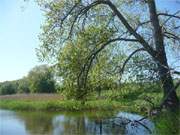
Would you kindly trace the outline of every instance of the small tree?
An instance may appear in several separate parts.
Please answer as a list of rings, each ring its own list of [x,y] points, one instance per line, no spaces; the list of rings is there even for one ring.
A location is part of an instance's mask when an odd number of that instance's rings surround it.
[[[19,84],[17,89],[19,90],[17,90],[18,92],[19,93],[29,93],[30,91],[28,79],[29,78],[25,77],[23,78],[19,80],[18,79],[18,84]]]
[[[13,81],[7,81],[0,84],[0,95],[14,94],[17,92],[17,88],[18,86],[17,82]]]
[[[40,65],[42,66],[38,66],[34,68],[29,72],[28,77],[29,84],[30,90],[33,93],[51,93],[55,92],[55,82],[52,70],[46,65]]]
[[[98,46],[95,45],[94,42],[106,42],[107,38],[108,37],[113,35],[111,29],[104,30],[104,26],[103,25],[98,27],[90,26],[85,29],[85,31],[79,32],[77,35],[77,39],[73,42],[69,41],[61,50],[59,53],[58,62],[59,71],[59,75],[63,78],[63,84],[66,90],[64,91],[68,97],[69,97],[77,99],[84,99],[90,91],[97,89],[97,88],[100,89],[106,86],[106,88],[111,81],[112,83],[112,78],[111,78],[107,75],[105,71],[108,67],[112,67],[108,64],[109,57],[107,55],[109,54],[110,50],[111,49],[107,49],[101,52],[93,63],[87,63],[91,65],[91,70],[85,67],[84,67],[88,58],[92,51],[100,47],[101,44]],[[81,86],[83,82],[81,82],[85,81],[87,85],[82,88],[81,87]],[[81,73],[82,74],[85,69],[87,73],[83,76],[83,80],[82,79]],[[89,76],[89,80],[87,80],[87,76]],[[96,36],[98,35],[97,34],[101,33],[101,35]]]

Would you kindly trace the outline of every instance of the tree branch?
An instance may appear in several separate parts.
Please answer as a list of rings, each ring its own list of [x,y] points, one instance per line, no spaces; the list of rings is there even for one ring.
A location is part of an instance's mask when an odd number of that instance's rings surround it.
[[[176,13],[177,15],[180,11],[180,10],[178,11],[174,14],[162,13],[156,14],[159,16],[168,16],[172,18],[172,17],[175,18],[180,19],[180,16],[176,16]]]
[[[178,11],[172,15],[171,15],[163,22],[161,27],[164,25],[172,18],[177,14],[180,12],[180,10]]]
[[[119,19],[127,29],[131,35],[132,34],[139,42],[147,51],[151,56],[152,54],[152,57],[156,57],[156,52],[144,39],[144,38],[133,29],[125,18],[120,12],[117,8],[112,2],[108,0],[109,1],[103,1],[102,4],[104,4],[108,5],[115,14],[116,14]]]
[[[156,57],[156,52],[145,40],[141,35],[136,32],[137,31],[133,29],[125,18],[120,12],[114,4],[109,0],[97,0],[92,3],[88,5],[83,7],[82,5],[83,9],[82,7],[77,14],[77,16],[83,15],[87,13],[91,8],[100,4],[103,4],[109,6],[109,8],[113,11],[114,15],[116,15],[123,24],[127,29],[129,33],[133,35],[138,41],[147,51],[151,55],[154,57]],[[71,14],[74,9],[74,7],[75,7],[77,6],[73,6],[70,10],[61,21],[63,21],[67,18],[68,14]]]
[[[174,71],[171,73],[175,74],[180,75],[180,72],[178,71]]]
[[[121,38],[120,37],[118,38],[112,39],[101,45],[101,47],[90,54],[90,56],[88,56],[86,62],[83,66],[78,76],[78,85],[80,88],[80,85],[85,85],[87,84],[82,84],[80,83],[82,75],[86,76],[84,77],[86,78],[82,78],[84,79],[84,83],[86,83],[87,78],[88,74],[89,71],[93,61],[102,50],[108,45],[114,42],[121,41],[137,42],[139,41],[135,39],[131,39]],[[86,74],[83,74],[84,73]]]
[[[132,52],[128,57],[123,64],[122,69],[121,67],[121,72],[123,72],[125,68],[126,65],[133,55],[140,51],[147,51],[143,48],[139,48],[141,49],[138,49]]]
[[[140,51],[146,51],[146,49],[142,48],[140,48],[132,52],[124,62],[122,68],[120,68],[119,75],[120,73],[120,77],[119,82],[122,78],[122,75],[124,71],[125,67],[128,62],[132,57],[133,55]]]
[[[179,42],[180,38],[180,37],[172,33],[165,31],[163,35],[168,38],[173,38],[171,39],[178,40]]]
[[[135,29],[136,32],[139,28],[140,27],[151,22],[150,20],[143,22],[139,22],[139,23]]]

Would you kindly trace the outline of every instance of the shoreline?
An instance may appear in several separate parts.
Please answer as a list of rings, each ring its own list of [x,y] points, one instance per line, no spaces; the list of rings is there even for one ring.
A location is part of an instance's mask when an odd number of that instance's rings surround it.
[[[0,109],[20,110],[25,111],[91,111],[95,110],[99,111],[101,110],[105,111],[120,110],[124,111],[126,110],[130,110],[129,108],[131,107],[127,106],[126,106],[121,103],[117,101],[101,100],[92,101],[88,101],[84,104],[83,105],[80,101],[70,100],[59,100],[54,101],[54,100],[43,101],[39,101],[33,100],[35,101],[26,100],[22,100],[6,99],[0,101]]]
[[[56,94],[16,94],[14,95],[6,95],[0,96],[0,109],[20,110],[27,111],[87,111],[101,110],[105,111],[120,110],[124,111],[137,112],[137,108],[136,110],[135,107],[127,105],[131,102],[126,102],[113,100],[103,99],[97,99],[87,100],[83,105],[81,101],[73,100],[65,100],[62,95]]]

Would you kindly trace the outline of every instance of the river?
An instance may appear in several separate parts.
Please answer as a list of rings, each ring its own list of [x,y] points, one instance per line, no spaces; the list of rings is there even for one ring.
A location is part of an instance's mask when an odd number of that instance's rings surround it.
[[[144,119],[140,121],[142,125],[136,122],[133,122],[133,120],[138,120],[143,117],[138,115],[124,112],[112,112],[108,111],[94,112],[96,111],[88,112],[41,112],[19,111],[13,111],[0,109],[0,135],[146,135],[151,134],[151,131],[154,130],[154,124],[150,120]]]

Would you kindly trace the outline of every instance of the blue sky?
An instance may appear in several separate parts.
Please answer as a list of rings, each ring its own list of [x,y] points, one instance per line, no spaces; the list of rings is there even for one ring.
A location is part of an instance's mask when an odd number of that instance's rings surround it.
[[[32,2],[26,3],[23,2],[23,0],[0,0],[0,81],[11,80],[17,79],[22,77],[26,75],[30,69],[37,65],[42,63],[39,63],[35,53],[35,48],[38,47],[38,34],[40,31],[40,24],[42,24],[42,22],[43,18],[41,12],[36,4]]]
[[[24,3],[23,0],[0,0],[0,82],[8,80],[13,80],[21,78],[26,75],[29,71],[31,69],[36,65],[43,64],[39,62],[38,61],[35,51],[35,48],[38,47],[39,42],[38,39],[38,35],[40,31],[40,26],[43,22],[43,17],[41,12],[38,6],[31,0],[27,3]],[[180,0],[156,0],[158,8],[166,8],[172,11],[179,9],[180,9]]]

